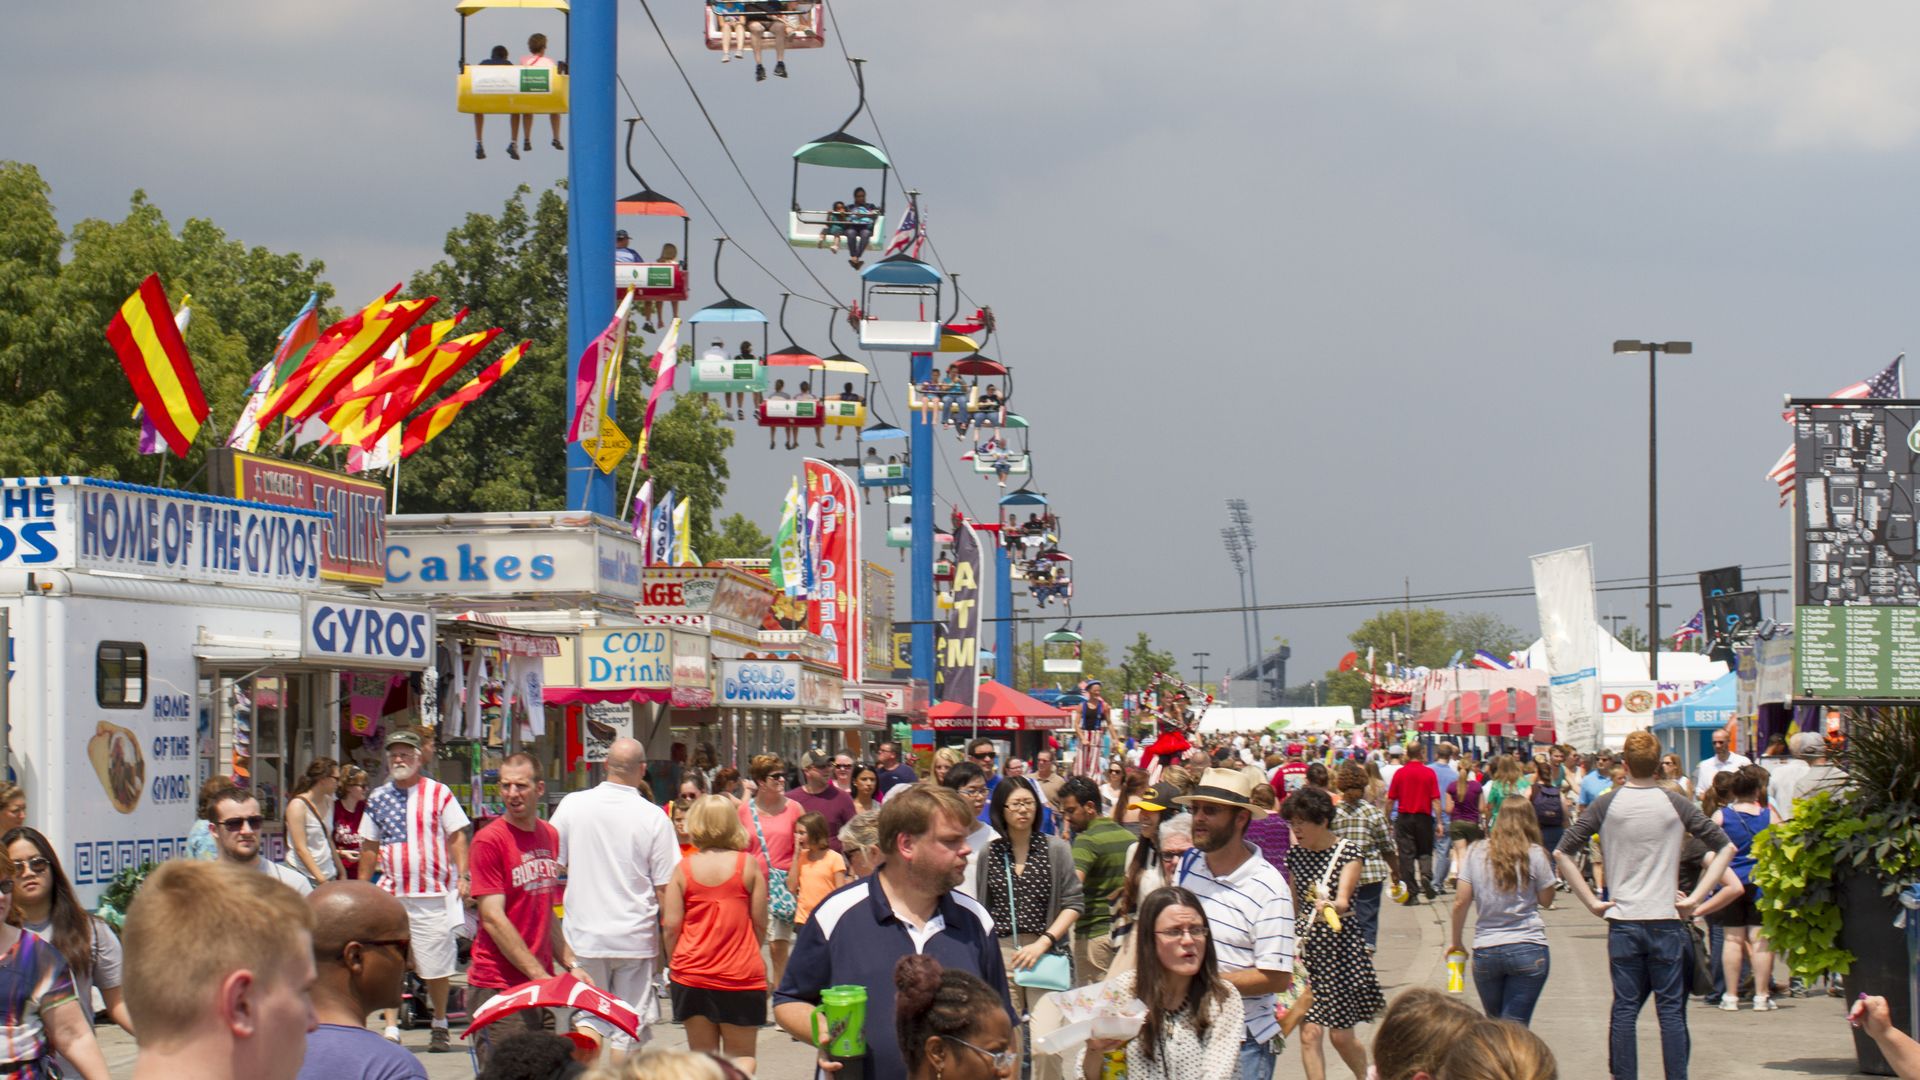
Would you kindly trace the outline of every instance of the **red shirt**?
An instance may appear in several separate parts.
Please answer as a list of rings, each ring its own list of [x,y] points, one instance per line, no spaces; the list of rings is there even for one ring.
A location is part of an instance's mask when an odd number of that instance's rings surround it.
[[[1440,798],[1437,776],[1429,766],[1419,761],[1409,761],[1406,765],[1397,770],[1390,782],[1387,794],[1402,814],[1434,814],[1434,801]]]
[[[557,856],[560,841],[555,827],[544,821],[536,821],[534,829],[523,832],[501,817],[482,828],[471,843],[470,862],[471,896],[504,895],[506,917],[544,969],[552,966],[552,907],[560,900],[563,888]],[[474,941],[468,979],[469,985],[506,990],[531,980],[505,957],[483,924]]]
[[[1308,765],[1304,762],[1290,761],[1282,765],[1276,777],[1284,788],[1275,792],[1284,797],[1307,786]]]

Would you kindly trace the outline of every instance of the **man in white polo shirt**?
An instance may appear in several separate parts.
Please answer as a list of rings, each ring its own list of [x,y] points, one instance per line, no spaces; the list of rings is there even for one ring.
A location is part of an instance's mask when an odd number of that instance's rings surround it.
[[[1697,768],[1695,780],[1695,793],[1703,793],[1711,787],[1715,776],[1720,772],[1735,770],[1751,763],[1750,759],[1741,754],[1730,751],[1730,735],[1725,729],[1712,733],[1713,755],[1702,761]]]
[[[645,799],[637,788],[646,770],[645,748],[633,738],[621,737],[609,745],[605,780],[594,788],[564,796],[550,820],[559,837],[558,860],[567,871],[563,927],[567,943],[595,986],[634,1006],[643,1022],[638,1043],[644,1045],[650,1038],[649,1022],[655,1011],[656,979],[659,963],[659,900],[680,858],[674,828],[665,811]],[[633,1041],[601,1019],[579,1012],[574,1024],[589,1027],[611,1045],[615,1061],[622,1059]]]
[[[1246,1020],[1236,1074],[1237,1080],[1271,1080],[1279,1055],[1279,1024],[1275,1016],[1275,994],[1290,987],[1294,958],[1294,910],[1291,892],[1281,873],[1243,836],[1254,815],[1265,816],[1270,812],[1251,803],[1255,774],[1240,769],[1206,769],[1192,793],[1174,800],[1190,807],[1194,847],[1182,857],[1174,881],[1200,898],[1208,922],[1221,975],[1243,995]]]

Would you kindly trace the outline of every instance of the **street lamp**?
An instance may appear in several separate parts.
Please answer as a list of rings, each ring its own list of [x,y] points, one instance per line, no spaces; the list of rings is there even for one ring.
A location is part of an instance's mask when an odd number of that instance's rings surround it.
[[[1204,651],[1197,651],[1191,654],[1195,657],[1196,681],[1204,691],[1206,670],[1208,666],[1205,661],[1211,656],[1210,652]]]
[[[1657,354],[1664,353],[1671,355],[1687,355],[1693,352],[1692,343],[1687,341],[1658,342],[1623,339],[1614,341],[1612,349],[1613,354],[1633,354],[1643,352],[1647,353],[1649,402],[1648,513],[1649,560],[1648,571],[1648,614],[1649,618],[1648,647],[1649,658],[1648,669],[1650,681],[1658,682],[1658,632],[1657,507],[1657,424],[1656,420]]]

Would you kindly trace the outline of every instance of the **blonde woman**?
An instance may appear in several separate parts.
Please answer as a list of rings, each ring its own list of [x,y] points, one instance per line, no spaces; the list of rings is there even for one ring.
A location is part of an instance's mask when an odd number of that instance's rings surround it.
[[[943,782],[947,772],[952,766],[959,764],[965,760],[964,756],[960,748],[950,746],[941,748],[933,754],[933,782],[939,785]]]
[[[665,888],[662,905],[662,947],[667,956],[674,1020],[684,1026],[689,1047],[696,1052],[721,1050],[753,1072],[758,1029],[766,1023],[767,973],[759,952],[768,935],[768,890],[759,861],[748,855],[749,836],[732,801],[723,796],[703,795],[685,813],[686,831],[695,852],[678,864]]]
[[[1478,903],[1472,954],[1472,976],[1487,1015],[1527,1025],[1548,977],[1550,962],[1546,933],[1539,909],[1551,907],[1556,889],[1556,877],[1530,801],[1517,798],[1506,801],[1486,840],[1471,844],[1461,870],[1452,914],[1450,951],[1465,952],[1463,932],[1468,909]]]

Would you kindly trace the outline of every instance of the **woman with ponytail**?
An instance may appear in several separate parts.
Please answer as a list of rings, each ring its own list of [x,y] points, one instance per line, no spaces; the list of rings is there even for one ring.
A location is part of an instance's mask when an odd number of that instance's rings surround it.
[[[902,958],[894,968],[896,1035],[909,1080],[1008,1080],[1017,1074],[1019,1060],[1012,1024],[1000,994],[971,972],[943,967],[933,956],[916,953]]]

